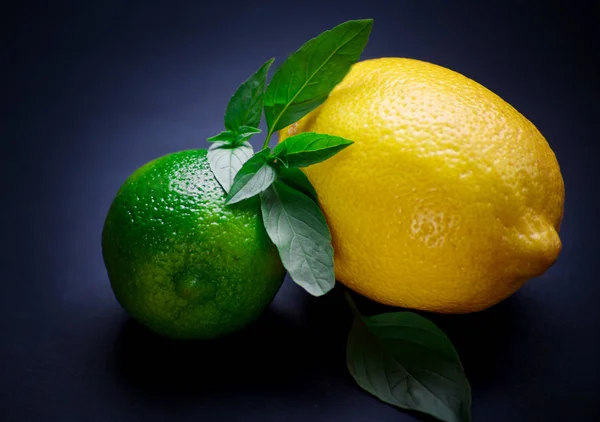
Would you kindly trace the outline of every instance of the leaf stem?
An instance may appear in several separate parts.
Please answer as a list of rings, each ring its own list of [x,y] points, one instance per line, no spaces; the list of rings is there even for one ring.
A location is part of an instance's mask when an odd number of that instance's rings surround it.
[[[266,137],[265,141],[262,148],[263,150],[269,146],[269,143],[271,139],[271,137],[273,133],[271,129],[269,129],[269,130]]]
[[[343,294],[350,307],[352,311],[353,315],[360,318],[361,316],[360,312],[359,312],[357,307],[348,290],[349,289],[345,289]]]

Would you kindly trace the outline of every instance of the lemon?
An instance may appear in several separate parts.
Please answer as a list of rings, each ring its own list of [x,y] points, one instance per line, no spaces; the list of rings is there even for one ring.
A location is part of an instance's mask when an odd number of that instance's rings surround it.
[[[541,274],[553,264],[562,248],[558,233],[563,213],[564,185],[557,160],[547,141],[531,122],[497,95],[476,82],[452,70],[426,62],[402,58],[381,58],[357,63],[321,106],[296,123],[280,131],[280,142],[293,134],[311,131],[341,136],[352,140],[356,143],[328,161],[304,169],[319,196],[323,210],[332,231],[337,279],[355,291],[384,304],[447,313],[462,313],[482,310],[510,296],[528,280]]]
[[[161,335],[183,339],[204,339],[218,337],[240,329],[256,319],[271,302],[282,283],[285,273],[276,248],[270,240],[262,222],[259,197],[254,197],[237,204],[225,205],[225,193],[210,170],[206,150],[188,150],[165,155],[143,166],[132,174],[120,188],[107,214],[102,235],[103,255],[111,286],[118,301],[132,317]]]

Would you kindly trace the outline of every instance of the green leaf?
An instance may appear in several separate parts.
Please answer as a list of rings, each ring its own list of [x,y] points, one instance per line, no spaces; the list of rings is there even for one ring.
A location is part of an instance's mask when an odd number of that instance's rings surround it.
[[[247,141],[237,146],[232,146],[228,141],[217,141],[208,149],[207,158],[212,172],[225,191],[229,192],[234,180],[235,175],[242,167],[244,163],[252,157],[253,151],[252,147]]]
[[[262,114],[263,106],[264,92],[268,71],[274,60],[275,59],[271,59],[262,65],[260,69],[241,85],[229,101],[224,118],[224,122],[226,129],[235,133],[239,132],[241,127],[246,126],[255,128],[259,126]]]
[[[226,200],[226,204],[233,204],[253,196],[260,193],[266,189],[272,184],[276,177],[276,171],[269,163],[270,150],[267,148],[257,153],[248,160],[241,168],[236,175]]]
[[[312,295],[320,296],[332,289],[335,283],[333,253],[333,248],[331,244],[331,236],[325,219],[318,205],[311,198],[281,182],[276,181],[261,194],[261,206],[264,224],[269,236],[278,249],[283,264],[294,281]]]
[[[354,322],[348,338],[347,349],[347,364],[350,372],[359,386],[385,402],[401,408],[413,410],[425,413],[447,422],[467,422],[471,420],[470,412],[471,398],[470,387],[457,354],[449,339],[437,326],[430,321],[412,312],[396,312],[367,317],[363,317],[355,310]]]
[[[221,132],[213,137],[207,138],[207,142],[220,142],[218,141],[224,142],[230,144],[234,144],[236,139],[237,139],[237,134],[229,130]]]
[[[369,20],[356,20],[345,22],[307,42],[297,51],[289,57],[275,73],[267,88],[264,99],[265,116],[269,130],[269,135],[295,122],[324,102],[332,89],[340,82],[360,56],[367,43],[373,21]]]
[[[247,126],[240,126],[237,133],[238,133],[238,137],[237,142],[242,142],[248,139],[252,136],[256,134],[258,134],[262,132],[262,130],[255,127]]]
[[[324,161],[336,154],[343,149],[354,143],[354,142],[341,137],[310,132],[306,132],[287,138],[276,146],[272,155],[282,162],[286,167],[304,167]]]
[[[303,171],[298,168],[290,168],[280,167],[277,172],[277,180],[303,193],[309,197],[318,204],[318,197],[314,188],[308,178]]]
[[[247,126],[241,126],[237,132],[234,132],[227,130],[207,139],[208,142],[212,142],[221,141],[225,142],[231,146],[237,146],[248,140],[248,139],[254,135],[262,132],[260,129]]]

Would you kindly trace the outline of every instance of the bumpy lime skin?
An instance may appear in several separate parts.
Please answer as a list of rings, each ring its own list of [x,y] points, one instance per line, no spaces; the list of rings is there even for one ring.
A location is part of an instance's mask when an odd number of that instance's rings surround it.
[[[103,257],[113,291],[118,301],[131,316],[158,333],[169,337],[183,339],[206,339],[218,337],[240,329],[256,319],[271,302],[280,287],[285,275],[277,250],[268,237],[261,218],[259,197],[255,197],[233,205],[225,205],[225,193],[214,177],[206,158],[207,150],[186,150],[161,157],[141,167],[126,180],[113,201],[106,218],[102,235]]]

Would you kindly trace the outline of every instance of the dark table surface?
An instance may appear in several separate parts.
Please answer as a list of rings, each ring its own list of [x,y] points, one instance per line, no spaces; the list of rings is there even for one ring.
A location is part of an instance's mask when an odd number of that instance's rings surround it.
[[[148,2],[121,1],[24,3],[1,13],[0,179],[2,183],[0,317],[0,421],[332,421],[410,421],[418,419],[380,402],[357,387],[345,369],[345,344],[350,314],[337,291],[316,300],[287,280],[269,310],[252,326],[233,336],[213,342],[181,343],[158,337],[131,320],[113,298],[101,256],[100,235],[105,214],[121,182],[141,164],[171,151],[208,146],[204,139],[220,131],[225,104],[238,85],[270,56],[280,62],[305,41],[344,20],[370,17],[376,22],[364,57],[406,56],[434,62],[464,73],[499,94],[536,124],[557,154],[566,185],[565,217],[561,233],[564,249],[556,265],[503,303],[476,315],[432,316],[455,343],[473,387],[474,421],[600,421],[600,284],[596,275],[599,204],[596,185],[599,172],[597,35],[591,3],[571,2],[569,7],[519,1],[487,2],[341,2],[314,1],[292,2]]]

